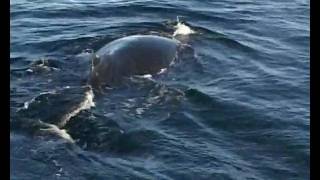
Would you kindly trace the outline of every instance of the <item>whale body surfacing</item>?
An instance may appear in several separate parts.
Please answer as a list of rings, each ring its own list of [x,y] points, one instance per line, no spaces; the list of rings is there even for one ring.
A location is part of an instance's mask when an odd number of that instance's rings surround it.
[[[112,86],[120,84],[124,77],[129,77],[134,75],[155,74],[159,72],[163,69],[169,67],[172,62],[176,59],[178,50],[180,45],[180,42],[176,40],[153,35],[132,35],[112,41],[97,51],[92,61],[92,70],[89,78],[89,82],[93,88],[99,88],[102,86]]]

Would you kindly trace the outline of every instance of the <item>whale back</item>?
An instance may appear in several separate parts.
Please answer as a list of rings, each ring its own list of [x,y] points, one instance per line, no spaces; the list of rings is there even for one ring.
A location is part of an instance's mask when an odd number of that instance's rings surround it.
[[[158,72],[162,69],[168,67],[172,61],[176,58],[179,42],[175,40],[167,38],[157,36],[149,35],[135,35],[122,38],[111,42],[106,45],[96,52],[96,58],[98,59],[93,60],[94,67],[92,71],[91,79],[97,83],[95,84],[105,84],[110,85],[117,84],[121,83],[122,77],[127,77],[133,75],[154,74]]]

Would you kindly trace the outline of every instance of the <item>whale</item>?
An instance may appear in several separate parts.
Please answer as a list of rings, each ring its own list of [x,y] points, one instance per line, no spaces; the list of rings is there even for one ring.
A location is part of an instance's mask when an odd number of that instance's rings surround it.
[[[88,82],[94,88],[100,88],[106,86],[112,87],[121,84],[125,78],[136,75],[143,75],[148,74],[152,75],[158,73],[163,69],[167,68],[177,60],[178,52],[182,45],[180,41],[173,39],[155,35],[131,35],[110,42],[94,53],[93,57],[91,59],[92,63],[91,71]]]

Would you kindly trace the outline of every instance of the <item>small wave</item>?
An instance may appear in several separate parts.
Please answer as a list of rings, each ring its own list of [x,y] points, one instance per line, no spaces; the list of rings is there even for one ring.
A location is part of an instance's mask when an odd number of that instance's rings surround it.
[[[231,48],[237,50],[242,50],[240,51],[256,54],[261,52],[259,51],[255,48],[245,44],[244,43],[229,36],[222,32],[205,27],[199,26],[194,26],[187,23],[182,24],[184,25],[192,31],[191,35],[192,34],[196,33],[201,35],[200,40],[204,42],[208,41],[217,42],[223,45]],[[194,38],[198,39],[197,37]]]
[[[41,59],[41,60],[36,61],[32,63],[30,68],[26,71],[30,70],[32,72],[37,71],[35,72],[39,71],[39,72],[43,71],[47,72],[52,71],[59,71],[60,69],[58,64],[52,60],[45,59]]]
[[[110,118],[88,111],[82,111],[78,116],[74,117],[66,124],[65,129],[67,129],[69,134],[74,138],[76,144],[82,148],[82,149],[97,152],[105,152],[119,154],[126,153],[145,153],[148,147],[152,145],[151,141],[158,138],[158,134],[154,131],[145,129],[131,130],[127,128],[123,129],[118,123],[120,123]]]
[[[56,60],[49,59],[45,58],[41,58],[40,60],[36,60],[32,62],[28,65],[24,67],[19,67],[10,69],[10,72],[14,75],[22,74],[27,73],[47,73],[55,71],[60,71],[62,65]]]
[[[196,89],[190,88],[185,91],[185,96],[194,103],[198,103],[207,107],[213,106],[214,104],[214,102],[212,98],[208,95]]]
[[[62,38],[58,36],[59,37],[51,37],[47,39],[42,39],[41,42],[36,42],[38,41],[24,43],[25,46],[33,46],[39,49],[52,52],[63,52],[66,54],[77,54],[87,47],[90,47],[91,43],[95,42],[99,37],[66,37]]]
[[[25,110],[29,109],[29,105],[35,102],[36,100],[36,98],[32,98],[31,100],[24,102],[24,103],[23,107],[18,109],[19,112],[22,108],[23,109]],[[57,92],[53,91],[49,91],[51,92],[44,92],[40,93],[40,97],[42,95],[50,94],[54,94]]]

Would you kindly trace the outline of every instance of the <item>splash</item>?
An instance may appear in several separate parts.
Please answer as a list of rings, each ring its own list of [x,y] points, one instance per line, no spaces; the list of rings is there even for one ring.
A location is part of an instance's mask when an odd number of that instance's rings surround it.
[[[173,35],[173,36],[180,35],[186,35],[193,34],[196,32],[194,31],[188,26],[179,21],[179,17],[177,17],[177,24],[174,28],[176,29]]]

